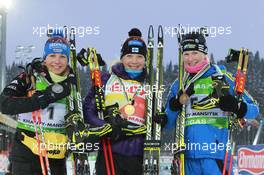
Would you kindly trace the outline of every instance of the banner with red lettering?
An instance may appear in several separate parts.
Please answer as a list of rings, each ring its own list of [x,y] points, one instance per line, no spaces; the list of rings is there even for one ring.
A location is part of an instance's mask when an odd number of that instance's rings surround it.
[[[237,150],[237,162],[238,174],[245,175],[264,175],[264,145],[248,145],[244,146],[239,146]]]

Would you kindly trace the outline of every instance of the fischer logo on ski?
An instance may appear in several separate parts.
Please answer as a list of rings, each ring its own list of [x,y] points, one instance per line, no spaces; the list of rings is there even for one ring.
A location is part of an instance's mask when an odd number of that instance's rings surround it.
[[[153,118],[157,113],[162,112],[162,97],[163,89],[162,91],[163,81],[163,67],[162,63],[163,59],[163,31],[162,26],[158,26],[158,36],[157,55],[157,59],[156,72],[155,83],[154,80],[153,57],[154,57],[154,30],[152,25],[150,25],[148,33],[148,47],[147,70],[147,74],[148,78],[146,82],[147,91],[146,100],[146,122],[147,130],[146,137],[144,145],[144,154],[143,167],[144,175],[159,175],[159,167],[160,163],[159,163],[161,143],[161,126],[153,121]]]

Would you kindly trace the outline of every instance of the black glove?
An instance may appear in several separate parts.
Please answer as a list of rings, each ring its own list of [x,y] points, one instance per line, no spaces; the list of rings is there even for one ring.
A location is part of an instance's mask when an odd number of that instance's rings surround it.
[[[94,144],[92,145],[99,143],[102,137],[103,137],[109,133],[112,132],[112,129],[110,124],[106,123],[105,125],[94,127],[87,127],[82,130],[72,133],[72,135],[68,135],[69,140],[70,144],[69,148],[72,152],[77,153],[82,153],[86,152],[86,153],[94,151],[97,151],[95,147],[88,148],[84,146],[88,144]]]
[[[106,108],[104,112],[104,120],[112,126],[112,131],[109,135],[113,141],[122,140],[120,139],[125,139],[130,136],[145,134],[146,132],[146,126],[144,125],[137,125],[128,121],[120,116],[119,106],[118,103],[116,103],[114,104],[106,107]]]
[[[109,133],[112,132],[112,128],[110,124],[107,124],[107,123],[101,126],[94,127],[86,126],[81,115],[77,112],[78,113],[71,113],[66,115],[65,118],[65,126],[68,137],[70,141],[76,145],[84,143],[94,143],[99,142],[100,138]]]
[[[109,136],[110,136],[113,141],[115,141],[125,139],[131,136],[142,135],[144,135],[145,134],[147,129],[146,126],[147,125],[137,125],[128,121],[127,120],[122,118],[120,115],[116,115],[115,117],[107,118],[108,119],[104,120],[112,126],[112,131]]]
[[[183,92],[184,91],[180,90],[177,95],[177,97],[172,97],[169,102],[169,106],[172,111],[177,111],[181,109],[183,104],[180,103],[180,98],[183,93]],[[185,93],[190,97],[191,95],[195,93],[194,88],[194,83],[191,83],[189,87],[187,89]]]
[[[247,107],[246,103],[242,101],[240,102],[233,96],[229,94],[221,97],[220,96],[219,102],[219,106],[221,110],[229,112],[233,112],[233,113],[237,114],[237,118],[243,118],[245,115],[247,111]]]
[[[31,64],[32,69],[39,73],[44,73],[45,72],[45,68],[43,64],[43,59],[41,58],[34,58],[30,64]]]
[[[85,125],[83,121],[83,119],[80,113],[76,112],[77,113],[69,113],[64,117],[65,119],[65,128],[68,136],[70,140],[73,140],[73,136],[74,136],[76,132],[83,131],[85,129]]]
[[[71,128],[72,131],[76,131],[83,130],[85,128],[85,124],[84,123],[83,118],[79,112],[74,112],[76,113],[69,113],[64,117],[65,119],[65,128],[68,129],[66,128]]]
[[[106,106],[104,111],[103,112],[104,116],[104,120],[107,120],[108,118],[112,118],[116,116],[116,115],[120,115],[119,107],[118,103],[115,103],[115,104],[107,106]]]
[[[36,91],[33,95],[32,98],[36,100],[39,104],[41,109],[43,109],[47,107],[50,103],[53,103],[69,95],[70,95],[71,89],[71,84],[75,84],[76,82],[76,80],[74,76],[70,76],[65,80],[61,82],[53,84],[49,86],[44,90],[40,91]]]
[[[102,137],[106,136],[107,135],[112,132],[112,128],[110,124],[107,123],[101,126],[93,127],[87,127],[82,130],[74,132],[71,138],[71,142],[75,143],[76,145],[84,143],[98,143]]]
[[[164,112],[160,112],[158,113],[154,116],[153,117],[153,121],[161,125],[161,127],[164,127],[167,123],[167,119],[168,121],[167,116]]]
[[[119,140],[121,136],[122,138],[122,133],[121,128],[127,125],[127,120],[123,119],[118,113],[118,115],[105,118],[105,121],[110,124],[112,128],[112,132],[109,134],[111,135],[109,135],[112,140]]]

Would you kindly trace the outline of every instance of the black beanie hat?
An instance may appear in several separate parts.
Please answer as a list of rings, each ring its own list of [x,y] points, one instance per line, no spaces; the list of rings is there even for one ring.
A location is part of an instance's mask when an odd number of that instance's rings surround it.
[[[205,54],[207,54],[208,51],[205,38],[203,34],[198,32],[190,32],[192,33],[188,33],[182,36],[182,40],[181,45],[183,53],[185,51],[189,51],[194,50],[199,51]]]
[[[128,32],[129,37],[124,43],[122,46],[121,50],[121,54],[120,58],[121,60],[123,56],[127,54],[140,54],[144,56],[146,58],[147,53],[147,49],[146,45],[144,41],[141,37],[142,37],[141,31],[135,27]]]

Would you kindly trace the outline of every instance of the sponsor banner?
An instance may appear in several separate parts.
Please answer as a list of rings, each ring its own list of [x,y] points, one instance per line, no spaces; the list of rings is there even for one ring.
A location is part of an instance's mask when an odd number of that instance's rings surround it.
[[[264,175],[264,145],[248,145],[244,146],[238,146],[237,153],[237,162],[238,174],[245,175]]]

